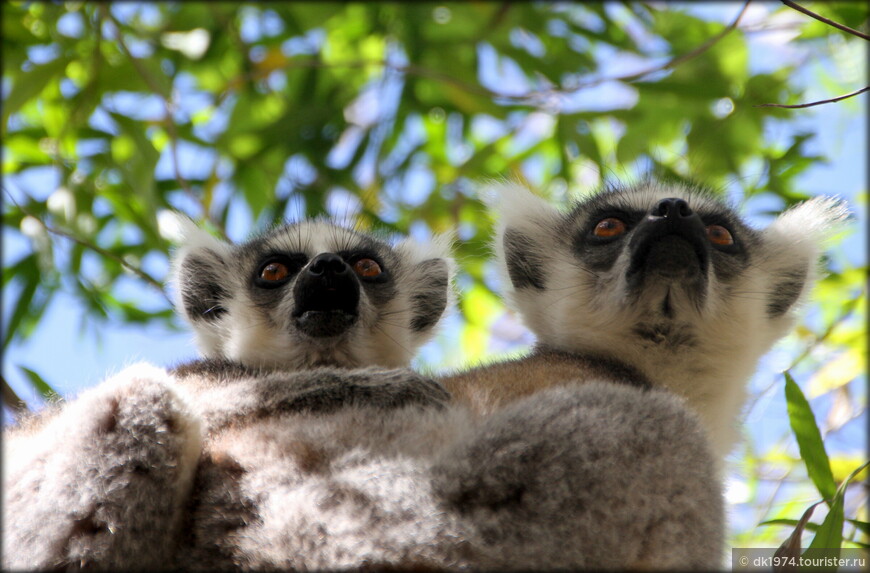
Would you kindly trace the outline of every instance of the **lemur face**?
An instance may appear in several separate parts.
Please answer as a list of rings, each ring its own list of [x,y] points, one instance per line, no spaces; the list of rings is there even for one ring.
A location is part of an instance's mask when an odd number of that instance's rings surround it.
[[[617,289],[624,294],[627,304],[638,304],[666,317],[673,314],[676,303],[702,310],[712,290],[724,288],[735,283],[750,264],[750,253],[758,241],[757,233],[743,224],[733,212],[720,203],[702,195],[690,194],[674,197],[669,189],[649,189],[642,191],[613,191],[595,196],[575,206],[565,221],[565,233],[570,237],[575,258],[599,277],[594,288]]]
[[[495,247],[506,279],[507,296],[542,343],[560,348],[611,353],[618,349],[649,354],[650,350],[666,354],[748,344],[762,347],[761,353],[791,325],[791,312],[814,280],[821,233],[845,213],[843,206],[834,200],[816,199],[786,213],[763,232],[751,228],[732,210],[708,192],[652,182],[632,187],[608,190],[580,200],[567,212],[557,210],[518,186],[503,187],[495,201],[501,216]]]
[[[237,246],[225,244],[194,228],[188,226],[186,244],[177,254],[173,263],[178,305],[185,318],[194,326],[202,352],[207,356],[224,357],[252,365],[292,368],[322,365],[356,366],[363,365],[399,366],[409,363],[415,349],[429,337],[447,307],[450,291],[450,264],[437,245],[421,246],[406,242],[394,247],[374,237],[322,221],[309,221],[282,227]]]
[[[346,336],[353,326],[366,311],[380,309],[396,295],[395,279],[390,271],[398,266],[395,256],[387,245],[363,236],[347,234],[342,242],[328,241],[320,244],[294,245],[290,251],[283,237],[265,237],[245,245],[242,250],[250,278],[246,285],[248,296],[263,320],[314,339]]]

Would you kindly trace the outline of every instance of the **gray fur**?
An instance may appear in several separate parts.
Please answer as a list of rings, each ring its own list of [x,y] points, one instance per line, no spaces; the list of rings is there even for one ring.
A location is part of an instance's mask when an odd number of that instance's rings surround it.
[[[535,252],[533,241],[519,232],[510,229],[505,232],[502,240],[506,257],[505,262],[513,288],[522,289],[531,287],[538,290],[545,289],[546,275],[542,257],[538,256]]]
[[[507,569],[652,566],[666,568],[715,568],[722,541],[721,498],[714,484],[712,461],[699,422],[675,397],[663,392],[607,383],[551,388],[521,400],[490,417],[479,418],[460,406],[445,407],[443,391],[431,381],[407,371],[373,368],[348,371],[327,368],[295,373],[255,371],[218,362],[178,367],[172,387],[166,384],[166,375],[152,368],[150,380],[136,366],[92,390],[50,422],[37,437],[54,439],[38,462],[18,460],[27,476],[6,483],[4,567],[31,568],[86,564],[105,569],[325,569],[356,568]],[[192,486],[178,451],[199,445],[198,436],[180,430],[193,427],[199,421],[204,439]],[[354,380],[344,392],[346,407],[332,408],[335,376]],[[378,387],[399,400],[370,399]],[[181,411],[190,422],[166,422]],[[117,414],[136,407],[135,421]],[[85,420],[91,424],[75,433],[68,428]],[[686,466],[685,459],[709,461]]]
[[[199,450],[199,421],[172,387],[164,371],[150,366],[139,364],[87,392],[32,433],[26,430],[4,432],[3,528],[3,570],[97,567],[104,569],[152,569],[162,565],[164,557],[173,551]]]
[[[476,566],[525,569],[609,569],[644,568],[696,570],[717,568],[724,542],[723,506],[709,449],[700,423],[675,397],[665,392],[614,384],[592,382],[582,385],[551,388],[515,402],[486,420],[472,438],[452,448],[440,459],[434,470],[436,491],[473,526],[480,553]]]

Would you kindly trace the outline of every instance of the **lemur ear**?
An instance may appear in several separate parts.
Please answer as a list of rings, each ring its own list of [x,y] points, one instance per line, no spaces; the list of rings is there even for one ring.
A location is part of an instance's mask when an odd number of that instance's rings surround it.
[[[439,322],[447,309],[454,302],[453,281],[455,274],[455,263],[449,255],[454,236],[448,234],[435,236],[430,242],[423,244],[408,240],[403,241],[395,247],[397,251],[404,254],[405,260],[413,261],[407,272],[408,298],[410,310],[410,327],[415,334],[424,335],[430,332]]]
[[[483,195],[485,201],[497,216],[497,222],[493,248],[504,273],[514,289],[534,288],[541,291],[545,288],[547,276],[548,260],[555,246],[560,242],[555,230],[562,217],[560,213],[543,199],[535,195],[528,189],[517,183],[503,183],[486,188]]]
[[[763,232],[765,259],[763,263],[771,278],[768,289],[767,315],[772,318],[783,316],[796,307],[809,291],[821,273],[820,256],[827,240],[843,228],[843,224],[849,216],[847,204],[840,199],[829,197],[815,197],[784,212]]]
[[[176,307],[185,319],[192,324],[219,320],[227,311],[226,306],[230,290],[227,281],[230,274],[228,267],[232,246],[215,238],[186,217],[178,215],[177,220],[180,233],[180,246],[173,256],[171,264],[171,281],[174,285]]]

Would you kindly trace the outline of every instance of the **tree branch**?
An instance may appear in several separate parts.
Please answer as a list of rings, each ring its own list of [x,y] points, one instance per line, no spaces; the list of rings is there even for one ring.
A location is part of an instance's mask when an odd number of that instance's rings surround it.
[[[870,36],[859,31],[831,20],[813,12],[789,0],[781,0],[782,3],[791,8],[811,17],[828,25],[836,28],[847,33],[861,38],[865,40],[870,40]]]
[[[117,255],[97,245],[91,243],[68,232],[51,226],[16,202],[7,190],[7,195],[12,203],[26,215],[31,217],[37,221],[49,233],[69,239],[99,254],[116,262],[139,277],[147,283],[159,290],[164,297],[171,306],[173,305],[171,298],[167,295],[161,282],[156,279],[141,269],[129,263]]]
[[[870,90],[870,85],[854,92],[829,99],[806,103],[789,105],[772,103],[757,104],[752,107],[772,107],[793,109],[806,108],[829,103],[833,103],[853,97]]]
[[[451,84],[467,92],[495,99],[504,99],[529,104],[535,97],[547,94],[573,93],[581,89],[595,86],[602,83],[612,81],[630,82],[659,71],[673,68],[704,53],[735,29],[745,13],[751,0],[746,0],[740,11],[731,23],[719,33],[691,51],[674,57],[663,64],[651,67],[645,70],[626,75],[601,78],[581,83],[568,90],[531,91],[523,94],[509,94],[497,92],[483,86],[469,83],[441,72],[431,70],[415,64],[396,65],[384,60],[358,60],[343,62],[327,63],[315,58],[306,59],[298,58],[292,59],[279,69],[308,68],[362,68],[368,66],[376,66],[402,73],[433,79]],[[260,79],[275,70],[249,72],[241,75],[240,80],[251,80]]]
[[[625,78],[617,78],[622,81],[630,81],[637,79],[655,71],[661,71],[672,68],[688,60],[693,59],[709,49],[733,31],[738,25],[749,6],[751,0],[747,0],[733,21],[724,29],[718,34],[691,51],[673,58],[660,67]]]
[[[590,87],[611,81],[631,82],[640,79],[653,73],[673,68],[704,53],[730,33],[736,28],[746,11],[749,5],[751,0],[747,0],[733,21],[722,31],[691,51],[674,57],[663,64],[651,67],[645,70],[626,75],[601,78],[587,82],[581,83],[575,86],[574,90]]]

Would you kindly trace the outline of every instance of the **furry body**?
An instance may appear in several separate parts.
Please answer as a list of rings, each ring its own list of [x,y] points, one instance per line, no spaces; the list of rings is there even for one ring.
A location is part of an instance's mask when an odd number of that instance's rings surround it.
[[[483,418],[449,403],[437,384],[403,370],[319,368],[291,374],[207,361],[182,366],[170,374],[146,365],[134,366],[93,389],[25,439],[41,441],[46,448],[19,450],[4,489],[4,567],[14,569],[90,566],[103,569],[338,569],[345,568],[526,569],[594,567],[715,568],[722,541],[721,502],[711,464],[692,464],[677,474],[672,470],[687,459],[710,458],[699,421],[668,393],[607,382],[539,391]],[[63,435],[85,418],[92,423]]]
[[[65,408],[3,441],[12,451],[4,480],[4,567],[47,568],[87,565],[107,569],[331,569],[369,567],[459,569],[618,568],[716,568],[722,545],[722,503],[703,427],[677,396],[647,387],[636,370],[604,360],[551,352],[489,369],[490,380],[502,379],[506,386],[489,385],[483,409],[454,402],[439,384],[408,370],[388,368],[405,362],[438,321],[448,301],[448,263],[427,249],[390,250],[355,233],[310,225],[281,231],[237,248],[194,232],[173,263],[181,310],[195,328],[206,359],[167,371],[145,365],[134,366],[91,390]],[[356,265],[361,258],[375,260],[388,272],[385,280],[366,281],[371,264]],[[581,385],[569,385],[580,376],[597,380]]]

